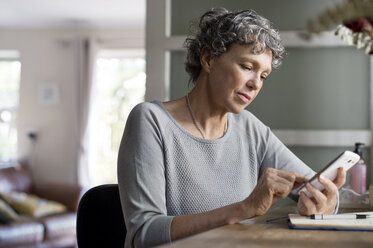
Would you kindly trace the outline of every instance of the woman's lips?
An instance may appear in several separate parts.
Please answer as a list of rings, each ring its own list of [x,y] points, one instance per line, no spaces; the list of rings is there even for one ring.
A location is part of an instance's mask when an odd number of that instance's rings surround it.
[[[240,98],[244,103],[248,103],[251,99],[251,98],[248,94],[237,92],[239,93],[237,93]]]

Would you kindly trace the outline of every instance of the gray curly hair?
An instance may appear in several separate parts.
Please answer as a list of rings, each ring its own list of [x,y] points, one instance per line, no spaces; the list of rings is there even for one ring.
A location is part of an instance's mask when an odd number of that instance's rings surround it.
[[[277,68],[281,63],[285,50],[282,44],[278,31],[274,29],[269,21],[252,10],[247,10],[232,12],[224,8],[217,8],[209,11],[202,15],[198,22],[195,26],[196,30],[190,34],[185,41],[184,46],[187,50],[187,55],[185,65],[185,69],[190,77],[189,81],[193,83],[196,82],[201,70],[200,57],[203,49],[208,47],[212,56],[218,56],[228,51],[230,47],[233,43],[252,45],[254,54],[262,54],[268,47],[272,52],[272,67]]]

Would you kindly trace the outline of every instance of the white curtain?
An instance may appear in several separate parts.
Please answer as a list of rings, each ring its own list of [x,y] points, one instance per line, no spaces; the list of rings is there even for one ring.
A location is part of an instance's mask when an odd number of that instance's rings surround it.
[[[80,38],[77,40],[78,50],[78,66],[79,74],[77,91],[78,101],[78,109],[77,113],[78,127],[78,133],[77,137],[78,141],[78,156],[77,161],[78,183],[83,186],[87,187],[91,187],[91,173],[89,167],[89,146],[90,142],[89,131],[89,125],[92,97],[94,96],[95,86],[95,69],[96,57],[98,49],[98,43],[96,39],[92,38]]]

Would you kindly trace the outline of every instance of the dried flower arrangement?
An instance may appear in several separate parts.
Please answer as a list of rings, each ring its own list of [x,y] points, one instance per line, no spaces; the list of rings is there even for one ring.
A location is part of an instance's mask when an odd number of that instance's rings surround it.
[[[365,49],[365,53],[369,54],[373,54],[373,0],[348,0],[343,3],[335,5],[333,9],[328,9],[319,15],[316,19],[309,22],[308,26],[308,30],[313,33],[318,33],[325,30],[329,30],[337,25],[335,34],[339,36],[350,45],[355,45],[358,49],[363,48]]]

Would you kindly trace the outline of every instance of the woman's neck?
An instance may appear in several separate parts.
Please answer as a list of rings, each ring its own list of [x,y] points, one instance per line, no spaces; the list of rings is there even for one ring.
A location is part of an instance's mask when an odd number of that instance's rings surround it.
[[[227,129],[227,117],[228,113],[224,109],[220,108],[211,95],[208,91],[206,85],[202,82],[198,82],[189,94],[190,112],[191,121],[193,121],[193,117],[201,130],[203,134],[206,139],[216,139],[222,137],[225,133]],[[187,108],[189,108],[187,98],[185,102]]]

